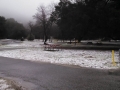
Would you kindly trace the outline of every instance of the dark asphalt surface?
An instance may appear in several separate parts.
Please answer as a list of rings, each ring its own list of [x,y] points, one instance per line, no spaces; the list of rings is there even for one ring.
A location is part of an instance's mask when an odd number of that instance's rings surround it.
[[[18,82],[20,81],[19,80],[23,81],[22,84],[25,87],[29,89],[27,90],[120,90],[120,74],[112,74],[108,71],[110,70],[103,70],[84,68],[80,67],[68,66],[57,65],[46,63],[34,62],[22,60],[16,59],[12,59],[8,58],[0,57],[0,76],[3,75],[1,76],[12,78]],[[26,84],[29,83],[31,84]],[[17,80],[18,78],[18,81]]]

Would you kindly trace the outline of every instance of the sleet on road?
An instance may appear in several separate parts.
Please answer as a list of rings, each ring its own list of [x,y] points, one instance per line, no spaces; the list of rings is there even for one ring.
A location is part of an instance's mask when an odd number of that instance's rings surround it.
[[[36,62],[27,61],[23,60],[0,57],[0,75],[1,75],[6,78],[10,78],[14,80],[29,90],[120,90],[120,74],[112,74],[111,75],[110,70],[102,70],[87,68],[78,67],[61,65],[57,65],[48,63]]]

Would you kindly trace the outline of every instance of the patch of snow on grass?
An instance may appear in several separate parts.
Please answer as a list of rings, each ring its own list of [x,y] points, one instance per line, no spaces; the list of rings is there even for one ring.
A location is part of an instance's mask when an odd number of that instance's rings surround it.
[[[113,66],[112,63],[111,55],[111,51],[99,51],[83,50],[68,50],[56,51],[50,52],[52,51],[43,51],[42,49],[38,48],[32,48],[28,49],[21,49],[6,51],[2,51],[0,52],[0,56],[2,56],[6,57],[22,59],[34,61],[40,61],[54,63],[63,64],[76,65],[84,67],[101,68],[110,69],[115,68],[117,68]],[[115,56],[115,60],[118,60],[117,54],[118,54],[116,51]]]
[[[15,43],[4,45],[1,46],[1,48],[4,47],[2,48],[6,47],[4,48],[10,48],[15,47],[22,48],[29,47],[27,48],[32,47],[41,47],[43,43],[44,42],[42,42],[39,40],[36,40],[32,41],[24,41],[21,43]]]
[[[0,79],[0,90],[14,90],[16,89],[8,88],[12,86],[8,85],[6,80],[2,79]]]
[[[40,62],[42,61],[43,62],[48,62],[53,63],[62,64],[77,65],[83,67],[87,67],[103,69],[114,69],[119,67],[119,63],[118,62],[119,62],[118,55],[119,55],[118,51],[115,51],[115,62],[117,62],[117,64],[116,66],[113,66],[112,62],[112,58],[111,51],[107,50],[108,51],[96,50],[66,50],[62,49],[64,50],[54,51],[44,51],[43,48],[39,48],[44,46],[41,44],[44,43],[39,41],[28,42],[30,41],[25,41],[21,44],[14,44],[17,45],[20,47],[22,46],[25,47],[32,47],[30,48],[19,49],[13,50],[8,51],[10,50],[8,50],[0,51],[0,56],[8,57],[13,58],[28,60]],[[35,47],[37,48],[34,48]]]

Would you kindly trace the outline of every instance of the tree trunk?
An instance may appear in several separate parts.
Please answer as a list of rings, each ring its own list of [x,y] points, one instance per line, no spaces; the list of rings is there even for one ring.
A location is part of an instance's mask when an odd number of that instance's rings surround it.
[[[46,44],[48,38],[47,37],[46,26],[45,22],[43,22],[43,26],[44,32],[44,44]]]
[[[83,37],[79,36],[78,39],[78,43],[80,43]]]
[[[71,38],[70,40],[70,45],[71,43]]]

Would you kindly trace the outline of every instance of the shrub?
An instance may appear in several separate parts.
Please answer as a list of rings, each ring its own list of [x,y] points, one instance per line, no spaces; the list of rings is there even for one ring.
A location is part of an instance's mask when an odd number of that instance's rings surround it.
[[[29,34],[27,38],[29,41],[33,41],[35,38],[36,37],[32,34]]]
[[[24,41],[24,37],[23,38],[22,36],[21,41]]]

